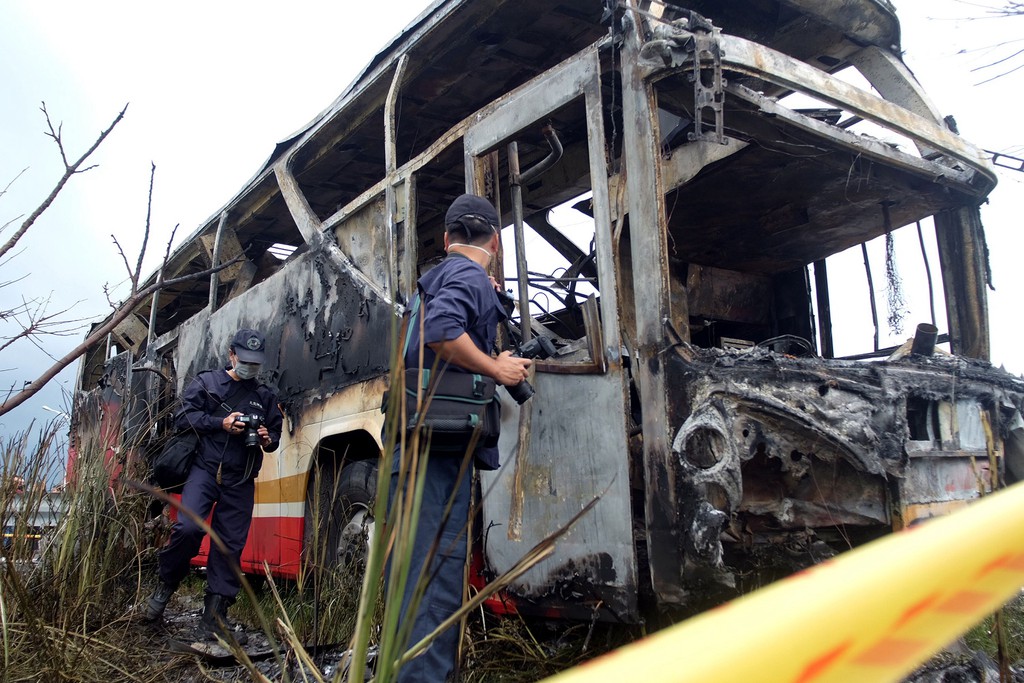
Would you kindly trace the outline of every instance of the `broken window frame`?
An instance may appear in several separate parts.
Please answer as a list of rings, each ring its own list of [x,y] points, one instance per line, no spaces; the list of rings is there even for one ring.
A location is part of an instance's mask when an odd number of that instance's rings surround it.
[[[532,125],[537,125],[553,111],[583,97],[587,127],[590,176],[594,210],[596,263],[602,294],[595,307],[583,305],[591,360],[587,362],[575,362],[553,359],[535,362],[537,370],[558,373],[605,373],[609,363],[619,363],[621,346],[617,305],[616,277],[610,210],[610,186],[608,177],[601,96],[601,65],[597,46],[592,46],[489,105],[475,117],[476,122],[465,131],[464,142],[467,178],[466,191],[486,195],[491,162],[488,156],[515,139],[516,133]],[[517,286],[520,292],[529,291],[528,274],[520,269]],[[522,205],[512,207],[512,212],[522,216]],[[522,319],[530,320],[528,305]],[[524,255],[519,264],[526,264]]]

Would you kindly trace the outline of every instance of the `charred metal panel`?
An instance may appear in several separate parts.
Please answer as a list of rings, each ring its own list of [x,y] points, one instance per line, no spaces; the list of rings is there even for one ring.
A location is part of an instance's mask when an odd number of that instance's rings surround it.
[[[914,505],[973,500],[992,490],[992,474],[988,460],[983,454],[973,458],[960,455],[949,455],[916,460],[907,470],[902,486],[903,503],[907,505]]]
[[[892,3],[885,0],[874,2],[864,2],[860,0],[837,0],[824,4],[816,0],[782,0],[782,4],[790,6],[822,22],[843,32],[856,33],[858,40],[894,50],[899,50],[899,25],[896,19]]]
[[[1016,406],[998,413],[993,438],[1009,437],[1011,420],[1024,400],[1024,382],[982,363],[950,357],[921,358],[871,364],[784,356],[759,348],[744,352],[686,348],[665,364],[673,391],[675,438],[673,444],[686,562],[681,569],[686,585],[699,586],[710,580],[726,586],[733,585],[735,553],[795,532],[804,536],[804,546],[839,531],[840,549],[854,542],[854,528],[874,534],[943,512],[990,489],[992,479],[988,451],[984,425],[994,405]]]
[[[693,316],[764,325],[771,321],[772,289],[771,277],[721,269],[691,265],[688,271],[686,288],[689,298],[689,314]]]
[[[384,291],[389,291],[389,253],[387,233],[382,227],[386,225],[385,206],[385,196],[379,196],[376,200],[366,205],[358,212],[334,228],[334,235],[339,247],[351,260],[356,267]]]
[[[775,442],[770,445],[777,450],[770,451],[766,440],[765,450],[759,450],[742,466],[743,496],[740,504],[746,533],[767,534],[783,530],[800,531],[815,528],[859,525],[886,527],[890,525],[889,499],[884,480],[857,470],[846,459],[837,458],[827,459],[812,451],[806,453],[795,449],[783,453],[785,445]]]
[[[1007,416],[1007,427],[1004,435],[1005,463],[1006,478],[1009,483],[1024,481],[1024,417],[1013,406],[1004,404],[1001,408],[1003,413]]]
[[[888,51],[869,46],[852,56],[851,61],[857,69],[885,99],[919,115],[938,123],[944,121],[940,111],[923,90],[909,69],[898,56]],[[929,146],[918,143],[918,148],[922,157],[927,157],[935,152]]]
[[[943,284],[947,303],[947,316],[950,328],[950,344],[953,352],[974,358],[989,360],[990,346],[985,275],[987,271],[987,262],[984,230],[980,216],[980,209],[976,206],[969,206],[956,210],[943,212],[935,216],[935,228],[939,250]]]
[[[653,89],[644,79],[639,67],[639,52],[644,38],[643,29],[627,15],[623,21],[626,28],[623,49],[623,118],[631,124],[625,126],[623,150],[626,168],[636,324],[633,372],[642,407],[646,530],[650,575],[655,595],[667,603],[681,603],[686,598],[680,587],[679,569],[682,564],[681,535],[676,473],[672,465],[668,425],[665,421],[668,399],[662,352],[666,344],[665,324],[672,316],[669,294],[665,201],[659,170],[660,158],[657,112]]]
[[[296,262],[226,304],[211,316],[205,311],[182,324],[177,349],[179,390],[201,370],[226,366],[229,342],[237,328],[246,327],[258,328],[267,336],[267,357],[260,379],[277,390],[291,430],[300,411],[313,400],[327,397],[342,387],[379,376],[388,371],[390,334],[394,320],[391,307],[386,301],[362,295],[363,289],[335,270],[322,250],[301,254]]]
[[[636,619],[637,574],[633,537],[626,436],[623,381],[620,374],[572,375],[537,373],[531,380],[537,392],[520,410],[503,392],[502,431],[499,445],[504,465],[496,472],[481,472],[485,558],[490,568],[499,573],[506,571],[534,545],[566,523],[596,496],[602,499],[557,544],[553,555],[532,569],[509,588],[510,594],[526,601],[557,601],[571,596],[576,603],[595,610],[600,606],[617,619]],[[531,414],[531,428],[521,429],[524,413]]]
[[[995,177],[990,165],[978,150],[934,121],[830,76],[826,73],[799,60],[748,40],[722,34],[717,36],[721,51],[723,66],[771,81],[783,87],[814,96],[938,150],[988,178],[988,186],[994,185]],[[657,31],[657,38],[644,45],[641,57],[644,62],[644,76],[653,81],[667,76],[674,70],[685,69],[692,59],[691,52],[695,34],[678,27],[666,27]]]
[[[953,400],[928,400],[912,395],[908,400],[908,419],[915,422],[909,426],[912,440],[907,442],[906,449],[911,460],[899,489],[900,501],[903,508],[900,524],[910,525],[920,520],[948,513],[995,488],[1005,467],[999,457],[989,458],[989,427],[992,403],[957,397]],[[994,449],[997,439],[1012,441],[1012,420],[1009,415],[1003,415],[1007,421],[1000,436],[992,434]]]

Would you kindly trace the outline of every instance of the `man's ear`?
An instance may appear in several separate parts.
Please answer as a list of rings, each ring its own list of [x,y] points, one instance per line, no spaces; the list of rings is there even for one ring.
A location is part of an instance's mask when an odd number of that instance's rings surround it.
[[[445,229],[444,234],[443,243],[445,252],[447,252],[449,248],[450,240],[450,236],[449,232]]]

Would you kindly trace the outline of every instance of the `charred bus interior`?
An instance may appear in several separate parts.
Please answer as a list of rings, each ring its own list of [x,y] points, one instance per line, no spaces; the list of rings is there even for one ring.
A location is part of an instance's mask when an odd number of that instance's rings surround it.
[[[140,355],[151,337],[161,337],[215,300],[214,308],[265,279],[306,247],[269,168],[291,145],[299,145],[293,164],[295,176],[314,213],[323,221],[355,204],[386,176],[383,109],[396,57],[405,50],[412,62],[402,86],[396,120],[395,152],[398,167],[426,152],[435,158],[416,173],[416,223],[420,231],[438,223],[446,201],[464,187],[463,167],[458,150],[445,145],[442,136],[485,103],[509,91],[608,33],[612,22],[598,2],[536,2],[512,6],[508,3],[467,3],[459,8],[459,30],[446,32],[447,3],[438,3],[368,65],[362,76],[310,128],[279,144],[267,165],[246,188],[176,251],[162,276],[166,279],[210,268],[219,225],[224,222],[218,259],[241,258],[212,282],[202,279],[170,287],[157,298],[154,330],[147,330],[151,309],[146,303],[114,335],[114,346]],[[810,250],[832,254],[843,238],[819,235],[805,247],[794,233],[810,210],[798,195],[780,202],[779,192],[801,193],[827,206],[826,197],[804,181],[832,185],[835,195],[850,159],[819,160],[835,167],[826,178],[801,163],[786,177],[766,178],[765,168],[783,169],[793,157],[783,141],[776,153],[762,149],[747,150],[745,161],[733,160],[719,172],[730,174],[729,183],[716,183],[712,167],[669,199],[671,226],[680,278],[687,282],[689,264],[776,277],[812,261]],[[887,3],[866,3],[856,32],[851,32],[844,17],[831,16],[800,1],[730,2],[643,3],[639,6],[669,22],[692,10],[710,17],[725,32],[754,40],[831,72],[848,66],[848,58],[867,44],[887,49],[899,42],[898,26]],[[542,224],[544,211],[585,191],[587,168],[573,151],[580,138],[580,116],[555,116],[550,121],[566,148],[558,188],[549,174],[524,192],[527,213]],[[685,101],[688,88],[666,83],[659,94],[660,105],[674,125],[663,133],[667,155],[686,136],[685,122],[692,119],[693,104]],[[756,112],[746,115],[730,101],[729,133],[742,141],[743,135],[784,140],[800,133],[764,131],[764,126],[781,125]],[[603,79],[611,158],[619,158],[622,107],[616,105],[617,74],[613,64]],[[518,138],[523,169],[547,155],[548,148],[539,126]],[[752,77],[726,78],[771,97],[786,91]],[[82,385],[92,387],[102,374],[105,353],[91,355]],[[740,330],[704,334],[701,344],[716,345],[719,338],[771,337],[773,333],[747,334]],[[768,243],[769,253],[745,254],[764,236],[779,236]],[[422,239],[424,262],[438,237],[427,234]],[[893,210],[895,224],[915,211],[899,207]],[[879,227],[878,212],[865,209],[864,221]],[[861,206],[877,204],[872,197],[858,196]],[[763,317],[754,312],[754,327],[764,327]],[[337,116],[337,104],[347,100],[344,116]],[[751,289],[763,291],[765,283],[751,281]],[[909,202],[916,194],[908,188],[903,198]],[[745,232],[757,223],[761,235]],[[710,241],[703,227],[714,227]],[[737,244],[732,235],[749,235]],[[406,39],[415,45],[406,51]]]

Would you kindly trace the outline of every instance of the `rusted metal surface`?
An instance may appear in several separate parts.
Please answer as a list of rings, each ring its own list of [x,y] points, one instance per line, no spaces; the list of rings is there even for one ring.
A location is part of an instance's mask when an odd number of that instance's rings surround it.
[[[652,86],[645,82],[638,63],[643,36],[640,29],[628,14],[624,19],[623,117],[631,124],[624,130],[624,153],[627,175],[630,240],[633,264],[642,264],[642,270],[634,270],[635,346],[634,377],[642,405],[643,452],[646,535],[653,589],[658,598],[670,602],[681,602],[683,598],[680,585],[681,543],[686,533],[679,523],[679,502],[675,471],[670,462],[669,426],[666,421],[668,394],[663,368],[664,324],[671,316],[669,292],[664,196],[660,183],[656,106]],[[644,187],[655,189],[645,198]]]
[[[564,536],[554,556],[533,568],[510,589],[517,598],[543,603],[549,596],[563,594],[567,581],[586,589],[579,602],[594,610],[599,606],[625,618],[636,613],[637,572],[632,533],[632,508],[626,444],[626,417],[622,409],[622,378],[616,374],[561,375],[538,373],[530,379],[536,390],[534,397],[520,408],[505,398],[500,448],[504,462],[501,470],[481,473],[486,560],[495,572],[506,571],[523,553],[568,520],[595,497],[601,498],[593,510]],[[591,409],[577,413],[570,419],[552,420],[548,417],[562,412],[559,407],[576,402],[585,397]]]
[[[954,352],[977,358],[989,359],[989,328],[987,316],[987,260],[983,226],[980,217],[980,208],[973,204],[962,208],[943,212],[935,216],[936,237],[940,245],[940,265],[947,302],[947,312],[950,328],[951,346]]]
[[[393,310],[388,302],[361,297],[361,288],[332,269],[327,254],[311,252],[302,255],[288,268],[250,290],[242,297],[225,303],[214,316],[199,314],[180,326],[176,352],[181,364],[178,368],[179,389],[199,371],[226,365],[227,344],[236,330],[243,327],[265,327],[268,321],[276,321],[275,327],[267,333],[268,375],[263,378],[277,388],[289,431],[294,430],[299,417],[314,400],[326,398],[340,388],[385,374],[390,363],[388,342],[393,322]]]
[[[1024,405],[1024,383],[981,362],[946,356],[869,364],[785,356],[762,349],[736,352],[692,349],[672,356],[666,368],[674,388],[673,405],[687,407],[672,443],[685,519],[693,540],[685,546],[689,563],[683,579],[696,586],[709,579],[731,586],[742,558],[786,530],[810,533],[805,542],[814,543],[816,531],[844,530],[853,539],[857,529],[899,527],[954,509],[993,487],[981,415],[992,421],[999,440],[1009,435],[1011,422]],[[728,554],[736,564],[729,568],[724,559]]]
[[[772,82],[786,89],[813,95],[818,98],[949,155],[973,171],[972,181],[986,192],[995,185],[995,174],[987,160],[979,151],[935,121],[834,78],[803,62],[745,39],[722,35],[717,38],[722,62],[730,69]],[[661,32],[662,39],[649,42],[644,47],[645,78],[653,80],[667,77],[673,69],[686,69],[692,58],[694,42],[703,35],[674,27]]]

